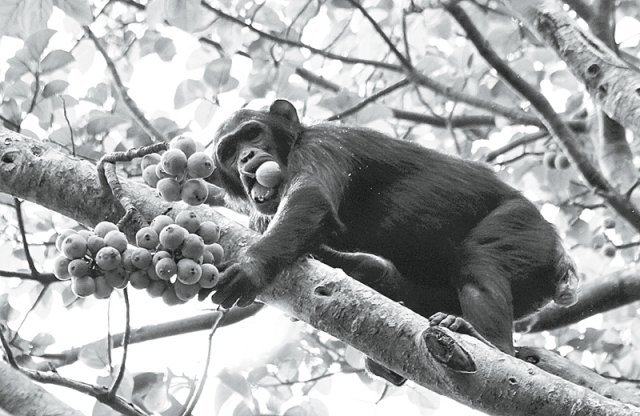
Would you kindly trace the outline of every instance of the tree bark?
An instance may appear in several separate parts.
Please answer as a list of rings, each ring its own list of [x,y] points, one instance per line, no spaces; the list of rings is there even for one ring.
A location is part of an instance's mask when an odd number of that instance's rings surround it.
[[[474,408],[496,415],[516,415],[538,416],[569,414],[576,416],[638,415],[640,409],[611,399],[547,373],[525,362],[503,354],[473,338],[438,328],[430,328],[427,320],[334,269],[306,257],[284,270],[260,296],[261,300],[346,342],[385,366],[423,386]],[[91,225],[105,219],[117,222],[122,212],[113,196],[103,195],[98,183],[95,166],[61,154],[39,141],[5,130],[0,130],[0,190],[31,201]],[[246,247],[259,238],[257,234],[229,220],[210,207],[195,207],[195,211],[204,219],[213,220],[221,227],[221,243],[229,257],[236,258]],[[176,214],[186,206],[181,203],[171,204],[160,200],[155,191],[143,184],[121,179],[123,188],[145,218],[150,219],[161,213]]]
[[[56,398],[44,389],[32,381],[26,376],[8,365],[8,364],[0,360],[0,416],[3,416],[2,410],[13,416],[83,416],[82,413],[70,407]]]
[[[573,18],[564,10],[562,2],[558,0],[503,0],[504,4],[518,15],[523,22],[534,29],[568,66],[572,73],[584,84],[595,101],[607,115],[632,131],[635,137],[640,137],[640,74],[612,51],[601,41],[591,33],[581,28]]]

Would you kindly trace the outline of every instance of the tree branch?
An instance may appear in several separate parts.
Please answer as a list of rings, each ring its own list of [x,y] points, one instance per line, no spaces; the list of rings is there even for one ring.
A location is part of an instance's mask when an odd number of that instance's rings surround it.
[[[137,105],[134,100],[130,97],[124,84],[121,79],[113,61],[108,55],[104,47],[100,44],[100,40],[95,35],[88,26],[84,27],[85,32],[93,42],[96,48],[103,57],[125,105],[129,110],[133,117],[144,131],[156,142],[161,142],[166,141],[164,137],[151,123]]]
[[[506,415],[546,416],[552,414],[599,414],[605,416],[637,414],[637,410],[539,370],[518,359],[505,355],[473,338],[430,326],[428,321],[399,304],[386,298],[341,272],[312,259],[304,258],[282,271],[270,286],[259,295],[261,300],[350,344],[383,365],[425,387],[485,412]],[[62,213],[75,212],[78,208],[86,210],[74,218],[90,224],[119,218],[118,201],[112,196],[102,196],[94,166],[61,154],[50,148],[45,143],[8,131],[1,131],[0,136],[0,192],[11,193]],[[224,217],[210,207],[191,207],[202,219],[216,222],[221,228],[221,242],[229,258],[236,258],[259,238],[257,234]],[[122,179],[122,187],[137,203],[145,216],[152,217],[162,213],[177,214],[185,205],[163,202],[148,186]],[[500,393],[488,394],[487,388],[502,389],[505,384],[509,386],[509,401]],[[472,372],[462,374],[457,372],[461,363]],[[547,400],[550,391],[563,400]],[[99,205],[90,201],[96,194]],[[61,199],[59,193],[67,194]]]
[[[495,52],[461,6],[456,2],[445,2],[444,6],[466,32],[469,39],[483,57],[514,90],[527,99],[535,110],[542,118],[547,128],[562,145],[566,152],[585,179],[607,202],[614,209],[638,231],[640,231],[640,211],[632,203],[617,192],[591,162],[588,157],[578,144],[578,140],[574,133],[564,121],[560,118],[544,95],[535,89],[509,67]]]

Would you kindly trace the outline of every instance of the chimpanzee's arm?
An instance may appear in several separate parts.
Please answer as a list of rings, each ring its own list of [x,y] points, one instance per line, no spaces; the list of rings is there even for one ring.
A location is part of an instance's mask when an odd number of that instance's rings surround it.
[[[224,307],[231,307],[237,300],[240,307],[252,303],[259,292],[285,266],[292,263],[301,256],[314,250],[333,233],[340,232],[343,226],[337,215],[338,198],[332,197],[326,188],[311,178],[299,177],[293,180],[281,202],[277,212],[263,236],[249,248],[240,262],[228,268],[221,277],[212,300]]]

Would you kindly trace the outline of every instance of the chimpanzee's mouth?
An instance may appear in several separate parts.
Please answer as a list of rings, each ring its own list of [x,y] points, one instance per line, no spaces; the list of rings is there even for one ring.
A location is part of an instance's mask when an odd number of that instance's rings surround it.
[[[254,202],[261,204],[269,201],[274,199],[277,195],[277,188],[269,188],[264,186],[260,184],[256,181],[252,181],[253,183],[250,189],[250,195]]]

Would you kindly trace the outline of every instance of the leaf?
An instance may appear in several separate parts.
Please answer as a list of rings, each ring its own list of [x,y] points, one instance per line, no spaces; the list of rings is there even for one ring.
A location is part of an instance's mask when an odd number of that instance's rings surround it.
[[[52,11],[52,0],[2,0],[0,3],[0,35],[4,34],[22,38],[46,28],[48,20]]]
[[[2,112],[5,117],[12,121],[17,123],[20,121],[22,113],[15,99],[12,98],[2,104]]]
[[[92,22],[93,18],[90,5],[87,0],[54,0],[54,5],[62,10],[64,13],[73,18],[82,25],[87,25]]]
[[[176,48],[174,44],[173,40],[165,37],[161,37],[155,42],[154,47],[155,51],[163,61],[167,62],[171,61],[176,54]]]
[[[212,88],[218,89],[222,87],[229,82],[230,78],[230,73],[232,62],[230,58],[219,58],[209,63],[205,69],[204,75],[204,79]]]
[[[235,409],[234,410],[232,416],[252,416],[255,414],[254,413],[248,406],[245,402],[239,402]]]
[[[55,338],[51,334],[45,333],[40,333],[34,337],[31,342],[33,348],[31,352],[35,355],[40,355],[44,352],[47,347],[51,345],[55,342]]]
[[[35,61],[38,62],[44,50],[47,46],[51,38],[56,32],[51,29],[45,29],[34,33],[28,37],[25,41],[25,46],[29,52],[30,57]]]
[[[60,68],[74,61],[74,58],[72,54],[66,51],[62,50],[53,50],[44,57],[40,64],[41,73],[48,73]]]
[[[188,32],[196,31],[199,27],[199,22],[202,16],[202,12],[200,4],[200,0],[165,0],[164,16],[173,25]]]
[[[105,368],[108,364],[108,358],[107,347],[106,341],[103,341],[90,344],[81,349],[79,355],[79,360],[89,367],[97,369],[101,369]]]
[[[214,104],[207,100],[203,100],[198,106],[195,112],[195,116],[196,122],[201,126],[199,127],[205,128],[211,122],[216,111],[218,107]]]
[[[49,140],[62,145],[71,145],[71,138],[69,130],[67,125],[56,130],[49,134]]]
[[[206,88],[204,84],[198,80],[188,79],[181,82],[176,89],[176,92],[174,96],[174,107],[177,109],[181,108],[189,104],[195,100],[204,97]]]
[[[86,127],[87,129],[87,133],[93,135],[103,133],[108,131],[118,125],[125,123],[127,120],[121,117],[102,113],[104,114],[93,117],[88,123]]]
[[[233,391],[238,394],[247,399],[251,400],[252,398],[251,389],[246,379],[241,375],[236,373],[222,372],[218,376],[223,383]]]
[[[48,83],[47,83],[42,92],[42,96],[45,98],[58,94],[65,90],[69,85],[68,81],[60,80],[54,80]]]

